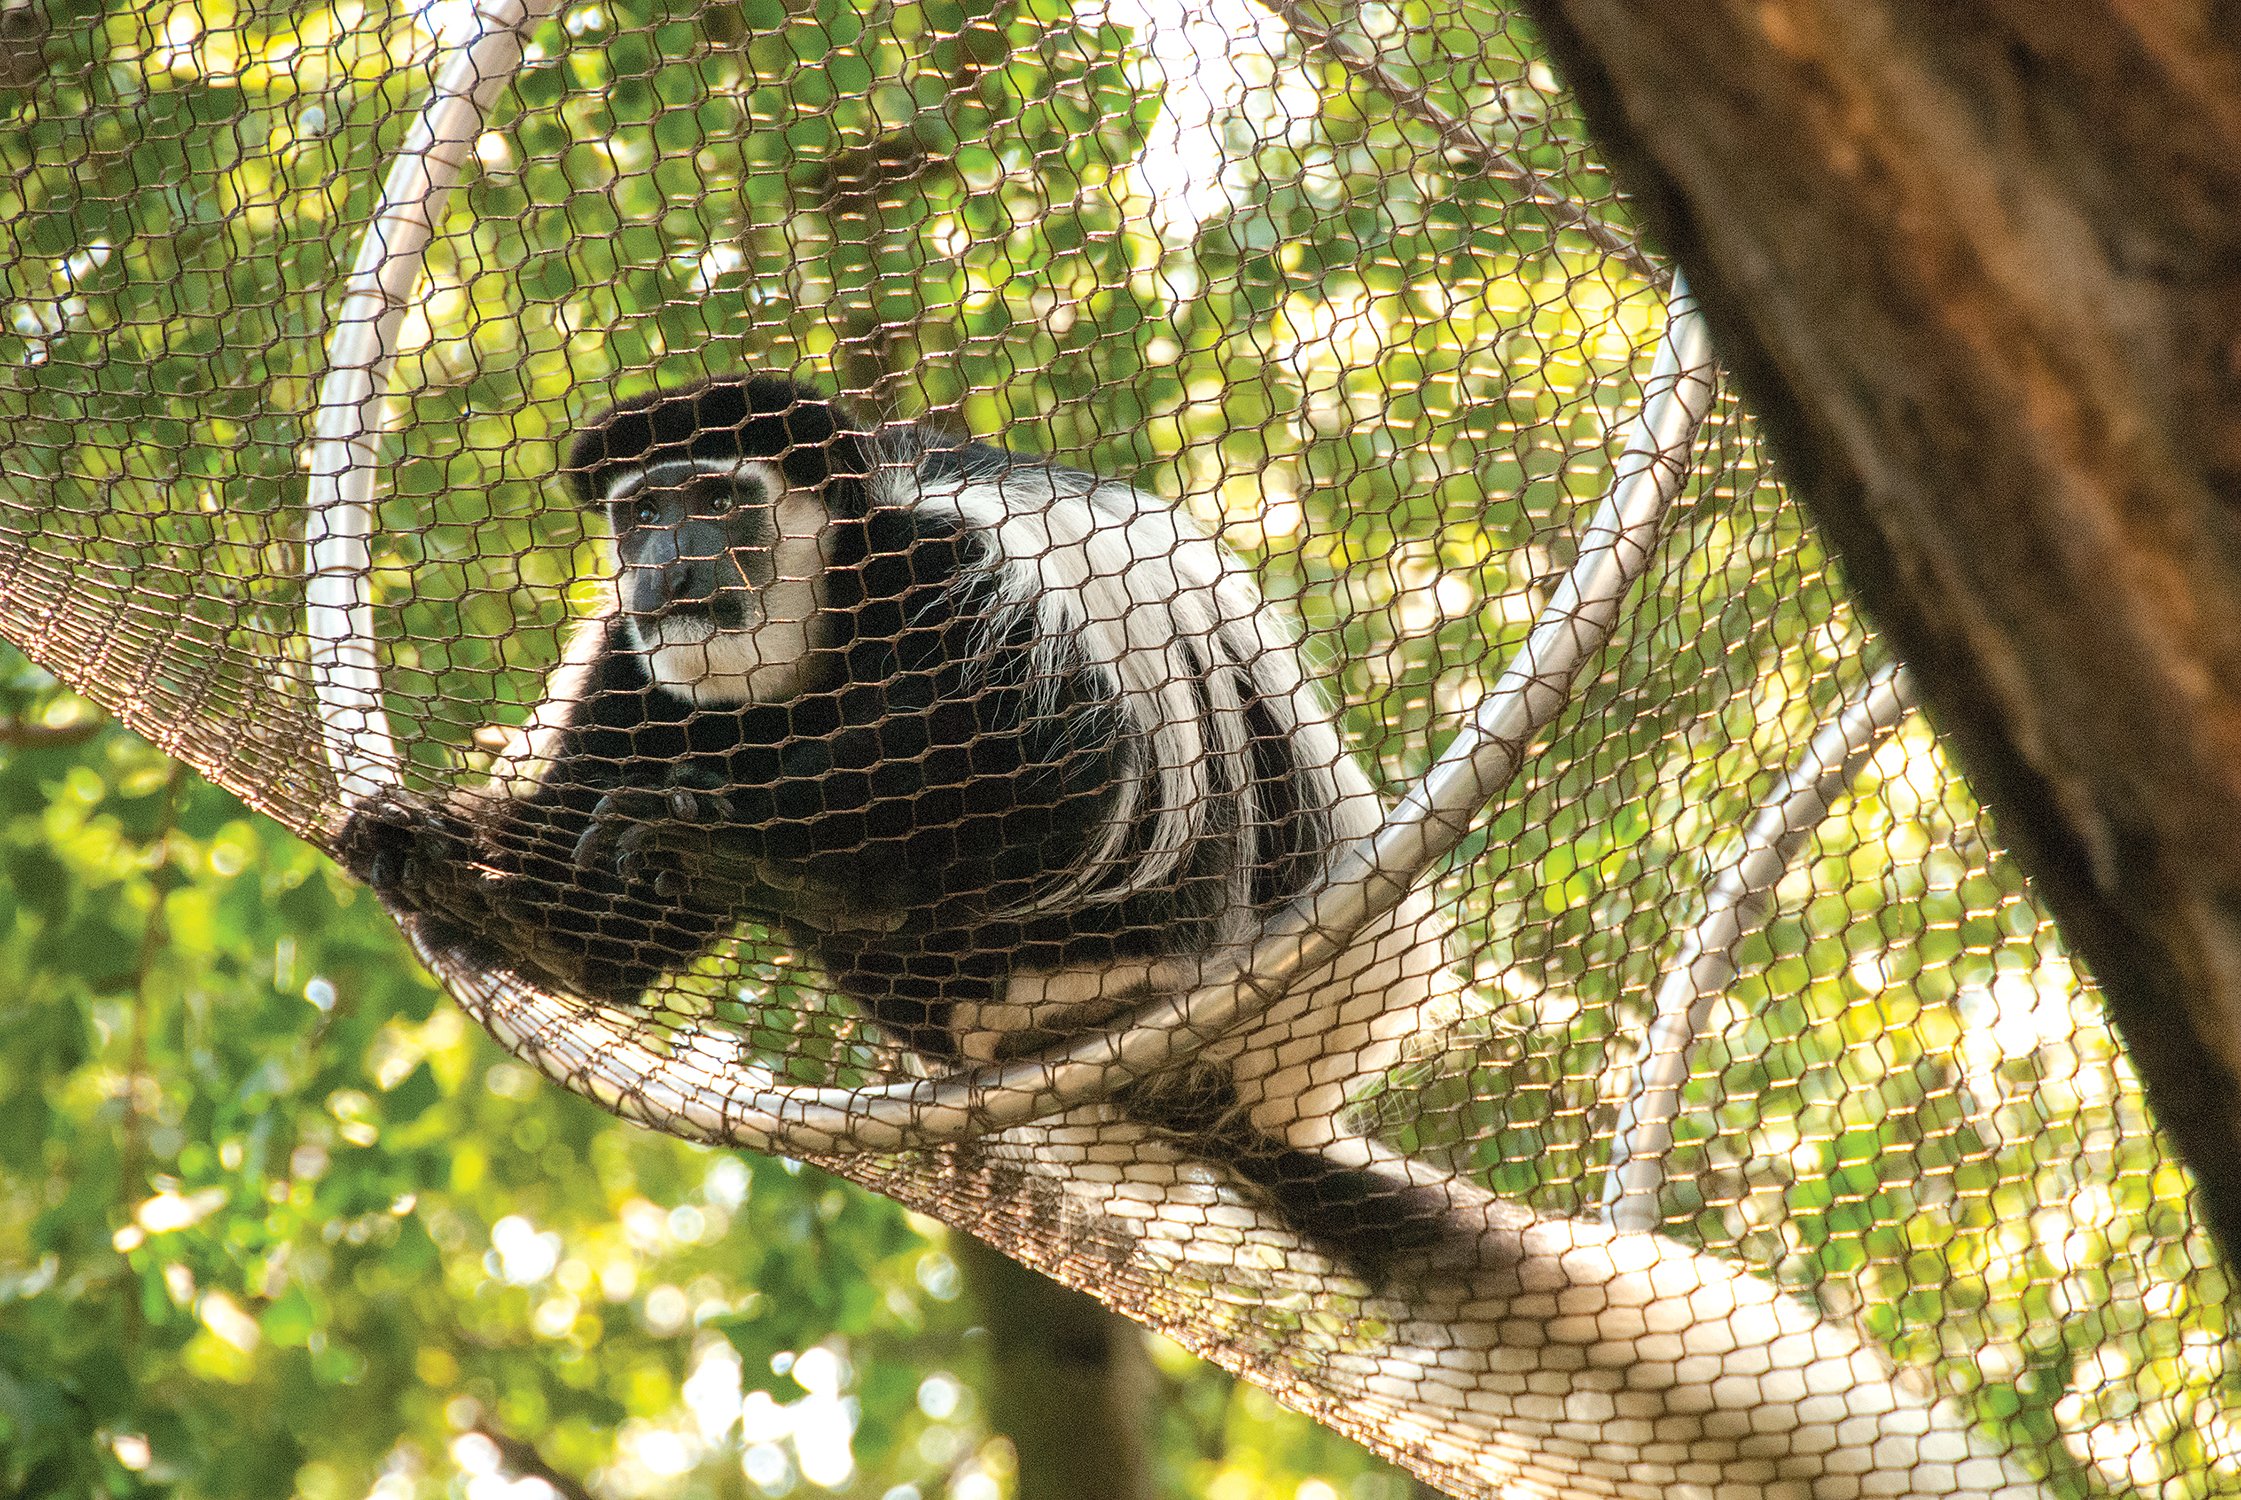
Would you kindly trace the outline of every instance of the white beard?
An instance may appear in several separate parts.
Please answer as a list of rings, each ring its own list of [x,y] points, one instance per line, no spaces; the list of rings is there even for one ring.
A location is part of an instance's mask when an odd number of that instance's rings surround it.
[[[772,553],[772,582],[747,593],[748,621],[728,627],[702,615],[631,618],[627,624],[633,641],[643,653],[649,679],[699,707],[717,709],[785,701],[803,691],[810,659],[820,642],[825,601],[822,578],[829,560],[830,520],[822,504],[806,491],[788,490],[774,507],[778,534]]]

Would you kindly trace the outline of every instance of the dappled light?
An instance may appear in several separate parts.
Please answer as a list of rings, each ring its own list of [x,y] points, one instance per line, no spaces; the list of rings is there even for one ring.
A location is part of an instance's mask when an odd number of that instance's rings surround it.
[[[2091,987],[1702,351],[1686,293],[1645,248],[1533,33],[1500,7],[1172,0],[600,0],[523,18],[401,297],[374,285],[400,212],[383,191],[432,91],[504,6],[182,2],[107,12],[34,90],[0,89],[0,636],[151,741],[371,879],[462,1008],[512,1054],[474,1084],[502,1102],[561,1087],[676,1136],[809,1158],[1073,1284],[1458,1494],[2215,1495],[2241,1491],[2241,1417],[2225,1277]],[[983,715],[958,742],[902,723],[913,625],[879,624],[876,545],[836,606],[843,514],[756,544],[819,571],[803,638],[894,647],[876,675],[677,710],[852,832],[797,858],[744,813],[747,788],[607,771],[566,782],[586,740],[539,736],[573,632],[591,618],[643,701],[665,692],[657,626],[627,623],[630,511],[657,509],[688,442],[620,437],[571,468],[571,446],[619,403],[755,373],[791,378],[785,400],[725,416],[724,484],[817,449],[822,469],[727,507],[862,490],[864,512],[940,513],[909,545],[957,552],[956,640],[993,653],[1020,624],[967,585],[1125,570],[1104,659],[1094,610],[1034,617],[1081,660],[1021,654],[950,694]],[[601,1494],[675,1496],[720,1453],[748,1494],[861,1493],[903,1438],[864,1429],[866,1372],[842,1340],[804,1342],[766,1372],[699,1331],[754,1319],[678,1268],[738,1232],[751,1174],[725,1157],[671,1204],[617,1191],[605,1240],[564,1236],[531,1191],[487,1224],[422,1227],[407,1187],[360,1194],[346,1236],[425,1235],[489,1315],[569,1359],[596,1352],[605,1320],[691,1345],[667,1407],[618,1421]],[[979,838],[991,730],[1095,698],[1029,761],[1009,848],[1059,840],[1128,797],[1064,780],[1155,656],[1143,699],[1200,715],[1196,782],[1154,754],[1165,719],[1112,732],[1151,812],[1069,864],[953,891],[911,861]],[[322,1134],[281,1151],[303,1191],[383,1139],[465,1024],[453,1010],[366,1026],[334,979],[275,960],[293,1009],[358,1038],[366,1075],[322,1094]],[[147,1294],[193,1314],[193,1364],[233,1380],[299,1338],[267,1302],[180,1265]],[[888,1399],[949,1496],[1009,1493],[956,1376],[936,1370]],[[1116,897],[1047,916],[1051,889],[1121,884],[1162,860],[1232,894],[1190,948]],[[1347,1151],[1390,1259],[1286,1215],[1293,1158]],[[146,1258],[226,1205],[225,1186],[184,1172],[125,1204],[110,1248]],[[131,877],[82,778],[35,809],[42,859]],[[526,1494],[495,1415],[453,1418],[461,1494]],[[407,837],[456,820],[451,886],[368,852],[365,818],[388,807]],[[1477,746],[1480,778],[1403,862],[1363,854]],[[1248,982],[1286,922],[1327,945],[1278,1000]],[[884,1293],[912,1309],[956,1296],[956,1265],[929,1250]],[[806,703],[885,692],[880,715],[825,730]],[[257,859],[248,834],[215,836],[198,859],[230,879]],[[763,1164],[751,1180],[814,1223],[814,1192]],[[812,410],[833,420],[763,453],[745,434]],[[1024,457],[974,470],[967,436]],[[422,1454],[373,1489],[413,1496]],[[1346,926],[1313,902],[1354,882]],[[905,765],[907,793],[851,792]]]

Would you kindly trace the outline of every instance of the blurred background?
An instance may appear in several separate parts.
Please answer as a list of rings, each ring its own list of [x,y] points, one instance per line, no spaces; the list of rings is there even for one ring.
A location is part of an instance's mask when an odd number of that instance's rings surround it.
[[[249,797],[252,813],[11,654],[0,690],[0,1493],[345,1497],[1007,1496],[1024,1491],[990,1411],[1057,1380],[1018,1374],[1005,1315],[1069,1316],[934,1224],[812,1168],[691,1148],[618,1123],[506,1058],[422,977],[376,905],[262,812],[313,830],[334,812],[300,664],[302,454],[341,279],[440,48],[471,21],[464,3],[9,3],[0,38],[0,630]],[[535,696],[601,544],[549,480],[571,420],[654,382],[755,365],[808,372],[883,415],[925,415],[1129,479],[1192,509],[1303,622],[1387,788],[1416,776],[1523,638],[1609,475],[1665,301],[1531,31],[1485,5],[1019,0],[594,0],[541,25],[449,208],[402,335],[409,420],[396,436],[374,566],[394,716],[425,782],[456,781]],[[1697,1053],[1663,1207],[1666,1233],[1753,1266],[1842,1317],[2052,1469],[2051,1494],[2241,1492],[2241,1393],[2218,1264],[2081,973],[1921,719],[1891,735],[1792,870]],[[1724,398],[1632,619],[1488,823],[1438,875],[1472,993],[1374,1105],[1391,1138],[1540,1210],[1596,1205],[1618,1084],[1670,958],[1759,800],[1883,657],[1805,521],[1763,467],[1750,421]],[[1413,1493],[1398,1473],[1158,1340],[1085,1318],[1082,1359],[1144,1419],[1139,1481],[1160,1495],[1370,1500]],[[780,952],[751,940],[708,977],[725,1015],[816,1084],[874,1067],[792,1026],[819,1002]],[[1159,1315],[1239,1364],[1271,1359],[1286,1329],[1187,1294]]]
[[[10,654],[0,697],[0,972],[8,977],[0,1050],[0,1494],[43,1497],[178,1494],[246,1500],[549,1500],[834,1495],[992,1500],[1019,1492],[1013,1444],[991,1431],[992,1346],[1037,1294],[1077,1299],[1010,1263],[965,1274],[971,1252],[938,1224],[812,1167],[686,1145],[616,1120],[508,1059],[416,969],[386,914],[323,856],[109,723]],[[1096,1328],[1137,1344],[1109,1356],[1121,1408],[1140,1414],[1134,1453],[1072,1386],[1061,1419],[1086,1458],[1140,1465],[1144,1493],[1230,1500],[1398,1500],[1418,1493],[1404,1474],[1155,1335],[1091,1309]]]

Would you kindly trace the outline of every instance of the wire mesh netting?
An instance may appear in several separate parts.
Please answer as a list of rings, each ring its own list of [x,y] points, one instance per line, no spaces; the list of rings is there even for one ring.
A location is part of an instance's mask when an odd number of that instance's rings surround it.
[[[683,1134],[809,1154],[1106,1299],[1461,1493],[1928,1495],[2241,1494],[2241,1418],[2217,1264],[2091,992],[1724,395],[1524,23],[1497,8],[1147,0],[581,4],[540,11],[182,2],[109,13],[10,95],[0,351],[0,633],[144,732],[372,878],[462,1003],[528,1061],[623,1113]],[[1395,805],[1475,746],[1515,777],[1463,782],[1477,817],[1404,897],[1347,862]],[[459,190],[382,215],[383,181],[450,61]],[[322,552],[351,514],[320,485],[379,477],[366,558]],[[394,432],[365,436],[337,364],[396,394]],[[398,247],[419,204],[434,218],[426,260]],[[1587,569],[1638,544],[1639,581]],[[332,347],[388,313],[355,367]],[[475,37],[526,43],[460,70]],[[1273,1002],[1238,967],[1297,981]],[[1585,651],[1576,679],[1532,642]]]

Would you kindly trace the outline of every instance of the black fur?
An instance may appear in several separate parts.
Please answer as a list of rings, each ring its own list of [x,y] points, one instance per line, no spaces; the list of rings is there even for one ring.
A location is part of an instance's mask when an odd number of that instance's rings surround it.
[[[668,459],[768,458],[798,487],[819,491],[834,522],[827,553],[824,634],[810,678],[787,701],[702,709],[654,682],[621,613],[598,622],[599,644],[541,778],[511,794],[465,791],[439,804],[393,793],[355,814],[337,851],[432,946],[609,1004],[629,1005],[748,920],[766,922],[815,955],[833,983],[905,1046],[934,1059],[957,1056],[953,1012],[1002,1000],[1011,974],[1094,966],[1203,950],[1227,916],[1238,860],[1251,861],[1251,904],[1263,912],[1297,895],[1318,869],[1330,835],[1321,810],[1300,797],[1286,716],[1248,693],[1249,754],[1208,768],[1214,794],[1234,803],[1167,886],[1112,902],[1006,919],[989,914],[1027,905],[1050,876],[1082,864],[1116,813],[1116,790],[1151,747],[1119,719],[1112,673],[1080,655],[1035,656],[1035,619],[997,606],[980,538],[877,481],[884,454],[899,454],[919,481],[990,477],[1037,463],[979,444],[894,443],[853,423],[841,408],[788,381],[761,377],[661,392],[624,403],[592,423],[572,445],[567,470],[580,500],[597,505],[624,476]],[[1260,1138],[1216,1090],[1139,1089],[1128,1107],[1268,1192],[1286,1215],[1363,1268],[1412,1237],[1400,1223],[1426,1217],[1418,1189]],[[1142,858],[1159,807],[1138,807],[1123,858]],[[1005,1039],[1014,1054],[1055,1038],[1030,1027]],[[1107,1013],[1140,997],[1112,995]]]
[[[861,515],[864,507],[863,479],[871,472],[862,431],[832,403],[786,379],[759,375],[745,380],[707,380],[680,388],[657,390],[623,401],[594,421],[571,445],[565,469],[581,503],[596,504],[620,471],[645,467],[669,458],[764,456],[778,461],[791,481],[809,488],[839,479],[826,496],[836,513]]]

